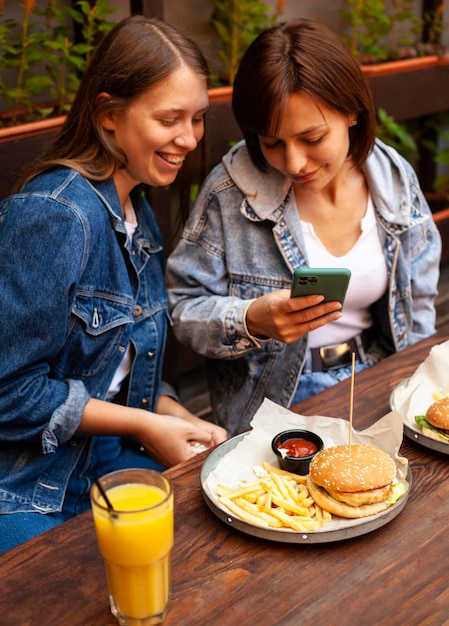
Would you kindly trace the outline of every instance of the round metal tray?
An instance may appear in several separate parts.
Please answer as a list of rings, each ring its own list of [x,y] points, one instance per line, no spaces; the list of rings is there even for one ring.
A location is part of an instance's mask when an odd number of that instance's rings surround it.
[[[343,520],[338,529],[326,530],[325,526],[317,531],[311,531],[306,533],[287,529],[267,529],[250,524],[240,519],[221,507],[219,503],[209,496],[208,491],[203,487],[210,473],[214,471],[224,456],[229,452],[241,441],[245,434],[243,433],[226,441],[212,451],[204,463],[201,470],[200,477],[202,491],[206,504],[217,517],[228,525],[240,531],[255,537],[279,542],[304,544],[333,542],[361,536],[378,529],[392,521],[403,509],[407,501],[411,486],[412,478],[409,467],[407,471],[407,479],[409,486],[407,493],[391,507],[384,512],[376,515],[354,520]]]
[[[447,443],[433,439],[423,434],[417,424],[416,427],[411,425],[406,416],[402,415],[403,421],[404,434],[410,439],[429,449],[437,451],[447,455],[449,455],[449,443]],[[394,404],[394,394],[397,389],[408,384],[409,378],[407,378],[396,386],[390,394],[390,407],[392,410],[396,410]]]

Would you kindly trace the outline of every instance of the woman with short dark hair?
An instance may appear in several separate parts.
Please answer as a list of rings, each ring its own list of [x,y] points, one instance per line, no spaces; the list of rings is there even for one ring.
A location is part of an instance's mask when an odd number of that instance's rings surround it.
[[[248,151],[254,164],[261,170],[266,170],[268,166],[259,143],[259,137],[275,131],[282,111],[290,96],[295,93],[307,95],[311,100],[343,115],[356,115],[357,124],[350,127],[350,145],[349,154],[355,166],[362,167],[373,146],[376,130],[376,116],[372,96],[358,62],[345,48],[338,36],[322,24],[301,20],[291,22],[280,28],[273,28],[262,33],[252,45],[251,52],[244,56],[234,83],[233,96],[233,108],[235,116],[245,138]],[[327,64],[324,70],[323,61]]]
[[[358,63],[337,35],[320,23],[300,18],[265,31],[250,45],[243,58],[234,83],[233,110],[245,140],[232,148],[204,183],[180,241],[166,266],[170,306],[177,338],[208,358],[211,396],[215,418],[232,433],[244,431],[265,396],[287,407],[351,375],[353,353],[357,372],[435,331],[435,297],[437,293],[441,240],[411,165],[390,147],[375,138],[375,110],[371,94]],[[324,302],[320,295],[289,297],[295,268],[348,268],[352,273],[343,309],[339,302]]]

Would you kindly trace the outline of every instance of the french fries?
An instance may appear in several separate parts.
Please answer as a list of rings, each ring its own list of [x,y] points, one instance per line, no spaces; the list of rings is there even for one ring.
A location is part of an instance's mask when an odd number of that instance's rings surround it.
[[[436,401],[440,400],[449,396],[449,392],[443,392],[441,393],[437,391],[434,391],[432,394],[433,399]]]
[[[236,490],[218,483],[216,490],[218,501],[237,517],[250,524],[266,528],[280,529],[284,528],[302,532],[307,532],[320,529],[324,523],[331,520],[331,514],[321,509],[313,500],[306,487],[307,477],[294,474],[273,466],[264,461],[261,468],[254,468],[257,479],[253,482],[242,481]]]

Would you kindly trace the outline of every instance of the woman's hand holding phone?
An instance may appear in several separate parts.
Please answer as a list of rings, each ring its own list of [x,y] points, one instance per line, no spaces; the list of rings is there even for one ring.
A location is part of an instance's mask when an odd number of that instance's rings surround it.
[[[292,297],[289,289],[275,291],[264,295],[253,301],[247,309],[246,320],[247,329],[252,336],[263,338],[272,338],[287,343],[292,343],[305,334],[341,317],[341,303],[337,301],[324,302],[324,295],[309,295],[298,297]]]

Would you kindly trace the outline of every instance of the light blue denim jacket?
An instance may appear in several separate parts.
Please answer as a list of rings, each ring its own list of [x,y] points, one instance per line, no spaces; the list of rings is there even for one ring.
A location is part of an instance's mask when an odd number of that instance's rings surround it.
[[[177,247],[168,260],[166,279],[175,334],[179,340],[212,360],[208,367],[212,405],[216,418],[232,433],[244,430],[265,396],[284,406],[290,406],[305,363],[308,340],[306,336],[289,345],[275,340],[261,342],[249,334],[245,325],[245,313],[250,301],[270,291],[290,287],[294,269],[308,264],[295,202],[289,181],[273,168],[263,174],[252,164],[243,141],[230,150],[205,181]],[[373,308],[374,326],[382,355],[398,351],[435,331],[434,299],[437,293],[441,239],[411,166],[393,149],[377,141],[364,170],[374,204],[388,271],[388,291]]]
[[[0,297],[2,321],[0,327],[0,512],[61,510],[67,481],[83,449],[92,439],[75,435],[85,406],[90,397],[105,399],[114,373],[130,340],[134,349],[128,401],[129,405],[153,410],[159,393],[168,315],[164,276],[165,263],[161,236],[152,211],[139,191],[135,189],[132,196],[139,224],[132,242],[127,235],[114,182],[91,183],[71,169],[59,168],[40,175],[26,185],[24,191],[0,202]]]

